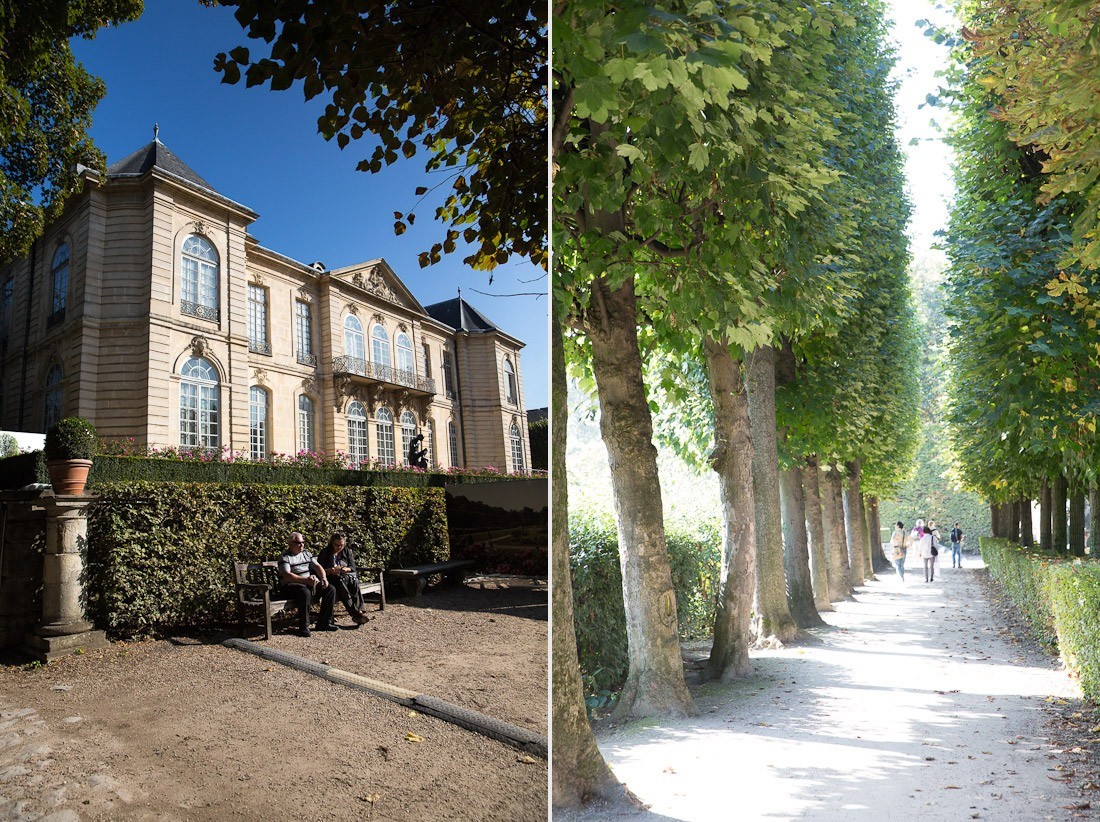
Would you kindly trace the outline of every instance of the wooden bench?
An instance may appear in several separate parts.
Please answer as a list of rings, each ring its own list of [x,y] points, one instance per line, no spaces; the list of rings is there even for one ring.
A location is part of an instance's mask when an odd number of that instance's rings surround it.
[[[296,606],[293,602],[278,596],[280,583],[277,561],[266,561],[261,563],[239,562],[232,563],[241,634],[245,634],[245,614],[249,609],[260,608],[264,615],[265,641],[272,637],[272,617]],[[360,576],[360,591],[365,596],[371,595],[379,597],[379,610],[385,610],[385,591],[382,567],[358,567],[357,572]],[[364,579],[363,572],[369,573],[373,579]]]
[[[418,597],[424,590],[430,577],[438,575],[443,577],[442,585],[458,585],[464,582],[466,570],[474,566],[476,561],[470,559],[461,559],[391,570],[386,572],[391,576],[400,580],[407,596]]]

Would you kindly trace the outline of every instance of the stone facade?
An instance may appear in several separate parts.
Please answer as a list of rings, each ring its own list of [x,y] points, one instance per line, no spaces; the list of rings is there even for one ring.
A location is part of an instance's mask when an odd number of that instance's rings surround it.
[[[260,246],[247,230],[258,214],[218,193],[156,140],[108,169],[105,178],[86,170],[84,190],[35,244],[29,257],[0,267],[0,430],[43,431],[58,417],[76,415],[90,419],[104,437],[133,438],[138,445],[224,448],[258,457],[304,450],[354,453],[357,459],[402,462],[411,433],[425,433],[431,465],[529,469],[530,462],[520,363],[521,341],[501,331],[460,298],[424,308],[382,258],[331,271],[319,264],[307,265]]]

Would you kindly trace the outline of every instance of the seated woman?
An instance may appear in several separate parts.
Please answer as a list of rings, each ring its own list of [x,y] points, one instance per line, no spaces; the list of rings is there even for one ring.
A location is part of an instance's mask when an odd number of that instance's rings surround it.
[[[361,625],[369,619],[363,608],[364,602],[359,586],[354,557],[351,548],[346,545],[346,537],[342,532],[336,532],[332,536],[327,547],[322,550],[317,560],[325,571],[338,597],[357,626]]]

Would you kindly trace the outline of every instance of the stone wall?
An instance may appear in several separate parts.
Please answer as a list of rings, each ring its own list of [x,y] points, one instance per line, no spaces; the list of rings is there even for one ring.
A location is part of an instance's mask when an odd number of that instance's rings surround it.
[[[40,622],[43,561],[42,557],[46,541],[46,511],[43,503],[49,492],[0,492],[0,648],[13,649],[21,646],[24,637]]]

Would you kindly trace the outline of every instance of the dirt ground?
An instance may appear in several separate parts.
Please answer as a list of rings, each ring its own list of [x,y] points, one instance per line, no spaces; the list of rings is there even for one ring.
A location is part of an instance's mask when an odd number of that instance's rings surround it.
[[[829,625],[799,646],[753,653],[753,675],[733,685],[697,684],[692,688],[700,716],[674,721],[641,720],[597,727],[600,749],[618,777],[649,807],[645,810],[603,807],[554,813],[555,820],[688,819],[698,822],[731,819],[953,822],[957,820],[1057,820],[1097,818],[1098,714],[1083,703],[1074,680],[1007,620],[979,557],[967,556],[962,569],[939,567],[934,583],[925,583],[921,568],[910,568],[904,584],[890,571],[823,616]],[[704,648],[688,648],[687,659],[705,655]]]
[[[0,670],[0,818],[23,820],[321,820],[544,820],[547,816],[547,762],[508,746],[370,694],[359,692],[218,644],[221,637],[175,637],[170,640],[124,643],[39,667],[8,665]],[[341,631],[304,638],[278,631],[269,644],[280,650],[443,699],[542,734],[547,732],[547,587],[506,581],[427,593],[418,600],[395,600],[358,630],[337,605]]]

